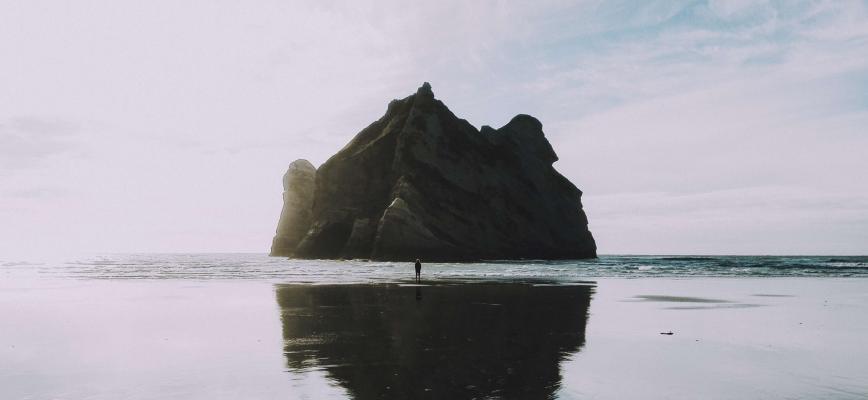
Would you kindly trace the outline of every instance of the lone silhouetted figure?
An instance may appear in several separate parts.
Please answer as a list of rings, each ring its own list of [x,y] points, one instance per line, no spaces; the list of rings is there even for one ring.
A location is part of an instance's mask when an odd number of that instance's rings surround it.
[[[420,259],[416,259],[415,264],[416,283],[420,282],[421,278],[421,263]]]

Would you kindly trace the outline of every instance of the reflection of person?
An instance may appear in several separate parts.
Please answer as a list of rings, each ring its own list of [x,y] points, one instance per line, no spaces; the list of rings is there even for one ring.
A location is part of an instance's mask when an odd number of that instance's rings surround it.
[[[416,259],[415,264],[415,271],[416,281],[418,282],[420,281],[421,273],[421,264],[420,259]]]

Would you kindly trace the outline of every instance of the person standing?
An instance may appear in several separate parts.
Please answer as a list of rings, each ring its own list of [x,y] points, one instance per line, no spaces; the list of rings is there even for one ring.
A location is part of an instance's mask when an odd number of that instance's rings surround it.
[[[417,283],[421,281],[421,263],[420,259],[417,258],[415,261],[415,271],[416,281]]]

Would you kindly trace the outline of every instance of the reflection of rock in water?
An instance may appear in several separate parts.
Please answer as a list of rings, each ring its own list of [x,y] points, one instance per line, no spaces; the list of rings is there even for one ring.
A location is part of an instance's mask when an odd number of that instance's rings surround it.
[[[469,284],[425,287],[421,289],[393,285],[277,286],[277,298],[281,309],[287,362],[290,369],[322,368],[357,399],[388,398],[402,399],[423,398],[517,398],[538,399],[551,397],[560,385],[559,363],[566,355],[578,351],[583,344],[587,314],[593,288],[585,286],[535,286],[523,284]]]

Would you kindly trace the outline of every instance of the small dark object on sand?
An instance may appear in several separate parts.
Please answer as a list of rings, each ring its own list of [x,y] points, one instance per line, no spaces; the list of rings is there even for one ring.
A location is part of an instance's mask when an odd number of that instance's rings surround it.
[[[673,335],[675,334],[671,331],[667,331],[669,332],[662,332],[659,334],[664,335]]]

